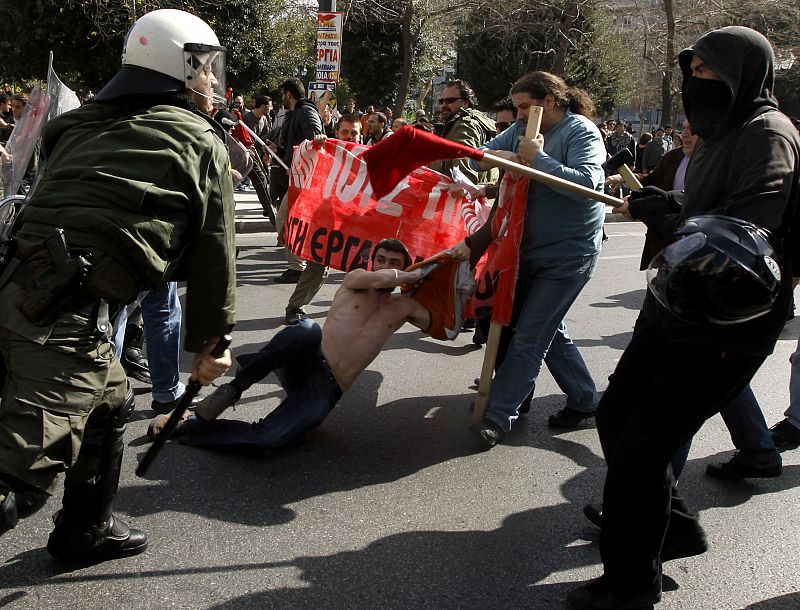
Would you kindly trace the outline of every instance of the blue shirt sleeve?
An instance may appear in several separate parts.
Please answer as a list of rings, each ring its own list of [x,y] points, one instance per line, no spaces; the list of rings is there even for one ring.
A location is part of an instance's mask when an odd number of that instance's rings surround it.
[[[531,166],[535,169],[597,191],[601,191],[604,178],[604,174],[601,165],[605,158],[605,149],[599,136],[586,128],[570,130],[564,143],[566,157],[563,163],[550,156],[547,152],[541,151],[534,159]],[[584,201],[585,197],[581,195],[558,190],[565,195],[575,200]],[[547,138],[545,134],[545,148],[547,148]]]

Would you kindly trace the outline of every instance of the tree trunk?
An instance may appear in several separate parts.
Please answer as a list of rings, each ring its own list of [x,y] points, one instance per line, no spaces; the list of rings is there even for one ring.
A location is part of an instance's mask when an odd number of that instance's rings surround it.
[[[675,21],[673,7],[673,0],[663,0],[666,22],[666,45],[664,63],[664,71],[662,79],[662,117],[661,122],[663,123],[672,116],[672,83],[674,63]]]
[[[416,109],[425,109],[425,100],[430,92],[432,88],[434,74],[431,74],[425,81],[420,91],[420,95],[416,101]]]
[[[553,68],[553,73],[561,77],[565,75],[567,51],[570,45],[572,30],[576,24],[579,13],[578,3],[574,1],[569,1],[566,5],[561,22],[559,24],[559,42]]]
[[[397,100],[393,109],[394,116],[399,117],[403,116],[403,111],[410,87],[411,74],[413,62],[413,50],[412,46],[413,40],[412,33],[413,11],[413,0],[405,0],[404,9],[401,24],[403,62],[398,94]]]

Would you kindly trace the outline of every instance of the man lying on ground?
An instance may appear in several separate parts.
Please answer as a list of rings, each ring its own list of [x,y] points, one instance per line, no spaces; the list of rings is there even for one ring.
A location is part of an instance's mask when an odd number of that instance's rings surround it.
[[[372,271],[357,269],[348,273],[336,293],[323,329],[309,319],[302,319],[282,329],[257,353],[238,356],[239,367],[233,381],[221,386],[198,404],[194,417],[183,420],[174,433],[183,435],[181,442],[188,445],[259,454],[284,446],[322,423],[342,395],[369,364],[375,359],[390,336],[406,322],[426,331],[431,327],[431,313],[411,297],[390,294],[401,284],[414,284],[422,278],[424,270],[402,271],[411,264],[411,257],[401,241],[385,238],[375,246],[372,257]],[[278,407],[266,417],[254,423],[216,418],[239,400],[243,392],[273,371],[288,394]],[[162,430],[168,416],[161,416],[153,421],[147,434],[154,439]]]

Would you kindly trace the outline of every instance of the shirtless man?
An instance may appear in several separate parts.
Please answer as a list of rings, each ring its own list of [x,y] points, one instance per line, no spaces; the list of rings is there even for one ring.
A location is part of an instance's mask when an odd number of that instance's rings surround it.
[[[371,271],[357,269],[347,274],[336,294],[323,329],[309,319],[301,319],[278,332],[258,353],[238,356],[239,367],[233,381],[221,386],[197,405],[195,416],[182,421],[175,433],[184,435],[180,442],[185,444],[259,454],[283,446],[322,423],[342,395],[369,364],[375,359],[390,336],[407,321],[425,331],[431,324],[430,313],[412,298],[391,294],[394,288],[406,283],[416,283],[421,279],[422,271],[402,272],[412,261],[402,241],[385,238],[374,247]],[[226,409],[236,403],[244,391],[274,370],[288,395],[272,413],[255,423],[216,418]],[[152,437],[158,436],[168,417],[162,416],[153,421],[147,434]]]

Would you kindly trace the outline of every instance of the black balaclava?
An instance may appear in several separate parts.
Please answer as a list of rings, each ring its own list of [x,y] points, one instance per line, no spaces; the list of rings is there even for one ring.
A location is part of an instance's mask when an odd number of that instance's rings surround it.
[[[691,47],[679,53],[679,63],[683,73],[682,94],[684,109],[692,127],[692,131],[707,141],[739,127],[751,118],[771,108],[777,108],[777,102],[772,96],[774,84],[774,53],[769,41],[761,34],[747,27],[729,26],[705,34]],[[692,77],[690,64],[695,54],[722,79],[717,81]]]

